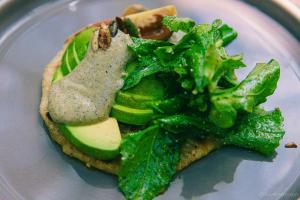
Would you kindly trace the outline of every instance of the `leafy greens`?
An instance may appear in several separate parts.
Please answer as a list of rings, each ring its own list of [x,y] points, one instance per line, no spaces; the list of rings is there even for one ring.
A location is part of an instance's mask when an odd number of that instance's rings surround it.
[[[209,121],[206,117],[199,115],[194,115],[180,114],[158,119],[154,122],[157,124],[163,129],[171,133],[177,134],[192,133],[196,132],[196,136],[201,137],[214,137],[218,139],[225,145],[235,145],[257,151],[265,155],[271,155],[279,145],[279,142],[282,138],[284,134],[284,130],[282,125],[283,121],[283,118],[279,109],[276,109],[272,111],[267,111],[257,108],[254,112],[240,116],[238,121],[231,129],[223,129],[216,126]]]
[[[276,60],[272,60],[268,63],[259,63],[241,83],[234,88],[230,88],[226,90],[222,90],[216,93],[211,95],[212,110],[211,108],[209,119],[213,122],[221,127],[225,128],[230,127],[234,125],[237,115],[237,110],[243,110],[248,112],[252,112],[256,105],[260,104],[266,101],[266,97],[270,95],[275,91],[279,77],[280,73],[280,69],[279,65]]]
[[[166,189],[176,171],[176,167],[179,160],[179,147],[172,135],[165,134],[158,126],[150,126],[150,127],[141,131],[131,134],[126,135],[121,146],[122,164],[119,173],[119,185],[127,199],[137,199],[150,200]]]
[[[122,158],[119,173],[119,186],[127,199],[139,199],[150,200],[165,190],[171,181],[176,171],[176,167],[180,159],[180,145],[187,139],[194,139],[213,138],[223,145],[234,145],[256,151],[264,155],[269,155],[273,154],[284,134],[283,123],[283,118],[279,109],[268,112],[258,107],[275,91],[280,74],[280,67],[278,62],[272,59],[267,63],[258,63],[245,79],[239,82],[235,74],[235,70],[246,66],[241,55],[228,55],[224,47],[231,43],[237,36],[237,32],[231,27],[220,20],[216,20],[211,24],[198,24],[191,19],[172,16],[165,16],[162,21],[163,25],[173,32],[185,32],[184,36],[175,44],[168,41],[161,41],[137,38],[140,34],[132,22],[128,20],[126,22],[132,33],[132,44],[128,46],[133,56],[127,66],[123,89],[117,94],[116,101],[138,109],[149,109],[156,115],[149,123],[134,129],[139,131],[125,135],[122,141],[120,153]],[[67,48],[63,56],[61,67],[56,71],[53,82],[57,80],[71,72],[85,56],[94,27],[91,27],[77,35]],[[155,93],[161,98],[152,98],[150,93]],[[142,91],[146,92],[148,96],[144,96]],[[142,102],[135,100],[142,98]],[[155,83],[150,86],[146,84]]]
[[[171,31],[181,31],[186,33],[176,44],[164,41],[147,40],[133,37],[133,44],[129,46],[134,61],[137,66],[125,76],[125,82],[122,92],[135,87],[146,77],[153,76],[162,81],[169,83],[176,92],[168,100],[151,101],[140,105],[151,107],[154,111],[162,114],[151,121],[146,129],[125,136],[121,148],[122,163],[119,175],[120,187],[127,199],[152,199],[166,188],[175,173],[176,166],[179,159],[179,151],[178,146],[188,138],[213,138],[223,145],[234,145],[256,151],[265,155],[271,155],[277,147],[284,134],[283,125],[283,118],[279,109],[271,111],[265,111],[257,106],[265,102],[267,97],[271,95],[276,88],[280,73],[280,68],[278,62],[274,60],[264,63],[258,63],[245,79],[239,83],[235,74],[235,70],[246,66],[241,55],[228,55],[224,47],[236,38],[237,34],[235,30],[220,20],[216,20],[211,24],[197,24],[189,18],[167,17],[161,22]]]

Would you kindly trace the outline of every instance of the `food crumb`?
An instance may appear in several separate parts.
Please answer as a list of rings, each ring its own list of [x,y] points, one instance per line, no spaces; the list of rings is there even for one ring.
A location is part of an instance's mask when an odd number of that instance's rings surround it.
[[[91,164],[87,162],[86,165],[89,169],[91,166]]]
[[[286,144],[285,143],[285,148],[297,148],[297,144],[294,142],[290,142]]]

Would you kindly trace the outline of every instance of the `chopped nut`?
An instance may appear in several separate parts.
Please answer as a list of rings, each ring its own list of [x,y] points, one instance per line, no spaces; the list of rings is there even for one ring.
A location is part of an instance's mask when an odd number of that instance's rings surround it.
[[[91,43],[93,51],[97,51],[100,48],[104,50],[105,50],[110,47],[111,41],[111,36],[109,28],[107,24],[103,23],[101,23],[98,29],[96,29],[93,35]]]
[[[123,13],[123,16],[127,16],[128,15],[137,13],[147,10],[144,6],[145,5],[139,4],[134,4],[130,6],[125,9]]]
[[[105,50],[110,47],[111,41],[111,37],[108,25],[103,23],[100,24],[98,39],[99,46],[101,49]]]
[[[294,142],[290,142],[286,144],[285,143],[285,148],[297,148],[297,144]]]
[[[90,168],[91,166],[91,165],[88,161],[86,164],[86,167]]]

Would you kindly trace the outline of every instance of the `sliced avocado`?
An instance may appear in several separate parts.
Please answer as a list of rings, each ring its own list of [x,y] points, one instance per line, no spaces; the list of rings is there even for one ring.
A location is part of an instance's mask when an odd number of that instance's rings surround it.
[[[64,76],[61,70],[61,68],[58,68],[55,73],[53,77],[53,81],[52,79],[53,83],[59,80]]]
[[[112,117],[116,118],[119,121],[127,124],[134,125],[143,125],[150,121],[153,118],[154,114],[152,109],[136,109],[116,104],[112,106],[111,113],[110,113]]]
[[[151,101],[159,100],[164,98],[166,92],[162,82],[152,75],[151,77],[144,78],[140,83],[133,88],[130,89],[125,91],[120,91],[118,92],[115,100],[117,104],[126,106],[134,108],[147,108],[146,104]]]
[[[130,59],[126,65],[125,70],[126,73],[130,73],[137,69],[138,65],[139,64],[135,61],[132,61]]]
[[[119,127],[115,118],[109,118],[106,120],[95,124],[82,126],[60,125],[59,127],[63,134],[68,140],[70,142],[79,150],[88,155],[97,159],[107,160],[115,158],[119,153],[119,149],[121,142],[121,136]]]
[[[136,86],[125,91],[133,94],[137,94],[147,96],[151,96],[156,99],[163,99],[165,95],[166,91],[165,87],[159,79],[153,75],[154,76],[151,76],[143,78],[141,82],[137,85]]]
[[[95,29],[95,27],[90,27],[76,35],[74,39],[68,46],[65,51],[61,60],[61,64],[59,68],[58,67],[53,78],[54,82],[59,80],[60,79],[64,76],[70,73],[81,61],[84,58],[87,51],[90,39]]]
[[[119,91],[117,94],[116,98],[115,100],[117,104],[134,108],[139,108],[144,109],[142,108],[147,108],[146,102],[155,101],[156,99],[152,96],[148,96],[131,93],[122,91]]]

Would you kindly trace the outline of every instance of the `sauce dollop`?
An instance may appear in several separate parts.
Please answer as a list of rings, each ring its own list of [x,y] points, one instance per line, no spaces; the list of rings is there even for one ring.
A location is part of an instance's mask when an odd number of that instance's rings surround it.
[[[110,47],[105,50],[99,49],[94,52],[90,44],[86,56],[78,66],[69,74],[53,84],[50,90],[49,97],[49,103],[48,107],[51,118],[56,122],[74,125],[90,124],[108,118],[110,110],[115,98],[116,92],[122,88],[123,84],[122,73],[129,56],[127,45],[132,42],[129,36],[120,31],[112,40]]]

